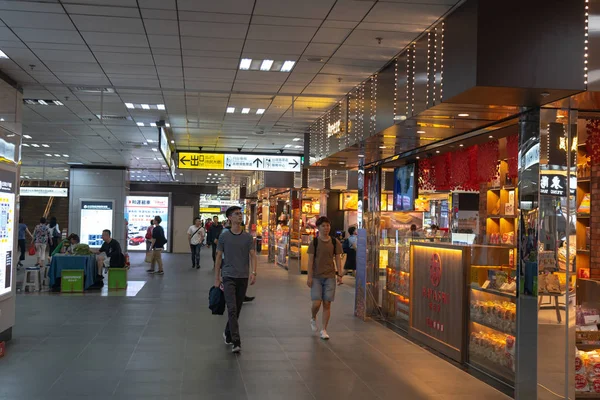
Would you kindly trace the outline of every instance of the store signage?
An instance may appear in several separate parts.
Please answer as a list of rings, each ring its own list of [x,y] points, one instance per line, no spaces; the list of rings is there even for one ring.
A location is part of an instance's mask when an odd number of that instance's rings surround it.
[[[337,121],[328,124],[327,127],[327,136],[330,137],[341,132],[341,120],[337,120]]]
[[[557,174],[544,174],[540,176],[540,194],[555,196],[559,197],[563,197],[567,196],[567,180],[565,175]],[[573,185],[570,189],[571,196],[575,194],[575,188]]]
[[[162,219],[161,225],[167,238],[167,243],[170,243],[170,238],[168,226],[169,222],[169,196],[127,196],[125,204],[125,218],[128,222],[128,235],[127,233],[128,246],[130,250],[145,250],[145,236],[151,220],[158,216]]]
[[[99,248],[103,244],[102,231],[106,229],[113,231],[113,201],[82,200],[80,212],[80,235],[81,243],[89,245],[92,248]]]
[[[20,196],[45,197],[68,197],[68,188],[44,187],[20,187]]]
[[[163,127],[158,127],[159,133],[159,148],[164,160],[166,165],[170,166],[171,162],[171,158],[172,156],[171,151],[166,133]]]
[[[524,157],[519,157],[519,168],[525,170],[534,165],[539,164],[540,158],[540,147],[539,142],[525,152]]]
[[[302,167],[302,158],[299,156],[295,156],[248,154],[229,154],[207,153],[179,152],[178,167],[181,169],[199,169],[222,170],[252,170],[291,172],[300,172]]]
[[[465,303],[464,288],[464,278],[465,268],[462,247],[413,243],[411,247],[411,300],[410,321],[411,335],[423,340],[437,350],[458,361],[462,359],[464,333],[463,320]]]
[[[200,213],[221,213],[221,207],[200,207]]]

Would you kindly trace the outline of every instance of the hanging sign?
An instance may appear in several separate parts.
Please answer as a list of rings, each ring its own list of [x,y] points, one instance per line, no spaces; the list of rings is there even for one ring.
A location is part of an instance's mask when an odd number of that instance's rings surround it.
[[[300,172],[302,167],[302,160],[300,156],[269,155],[251,154],[228,154],[206,153],[180,152],[178,156],[178,165],[179,169],[199,169],[222,170],[255,170],[270,171],[293,172]]]
[[[567,196],[567,181],[565,175],[557,174],[544,174],[540,176],[540,194],[555,196],[559,197],[563,197]],[[572,183],[570,189],[571,195],[575,195],[575,187]]]

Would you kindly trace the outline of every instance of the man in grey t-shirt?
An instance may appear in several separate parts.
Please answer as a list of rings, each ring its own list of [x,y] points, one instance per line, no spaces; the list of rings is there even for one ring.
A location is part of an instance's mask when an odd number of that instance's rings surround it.
[[[241,343],[238,320],[249,283],[253,286],[256,280],[257,257],[253,243],[253,237],[242,228],[243,214],[240,207],[232,206],[225,212],[231,226],[219,235],[215,264],[215,287],[223,286],[224,294],[228,312],[228,322],[223,335],[226,344],[233,345],[232,352],[237,353],[241,352]]]

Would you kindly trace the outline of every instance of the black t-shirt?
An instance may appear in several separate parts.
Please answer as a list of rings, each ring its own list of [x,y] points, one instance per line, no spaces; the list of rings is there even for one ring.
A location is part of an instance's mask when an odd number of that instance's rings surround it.
[[[117,240],[112,239],[109,243],[105,242],[103,244],[101,248],[100,247],[100,252],[102,252],[106,253],[107,257],[110,258],[114,255],[116,254],[120,254],[121,253],[121,249],[120,245]]]
[[[153,248],[156,249],[162,249],[164,245],[165,245],[167,241],[165,237],[164,230],[160,225],[158,225],[153,229],[152,236],[154,240],[155,238],[155,242]]]

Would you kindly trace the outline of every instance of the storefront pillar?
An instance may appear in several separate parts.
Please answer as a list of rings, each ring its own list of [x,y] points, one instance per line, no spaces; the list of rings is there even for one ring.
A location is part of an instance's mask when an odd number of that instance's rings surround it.
[[[365,181],[364,154],[364,141],[361,141],[359,145],[360,152],[358,170],[358,179],[357,228],[357,247],[355,299],[355,315],[363,320],[367,318],[367,309],[366,311],[367,297],[366,269],[367,261],[367,232],[364,226],[363,220],[364,210],[364,185]]]

